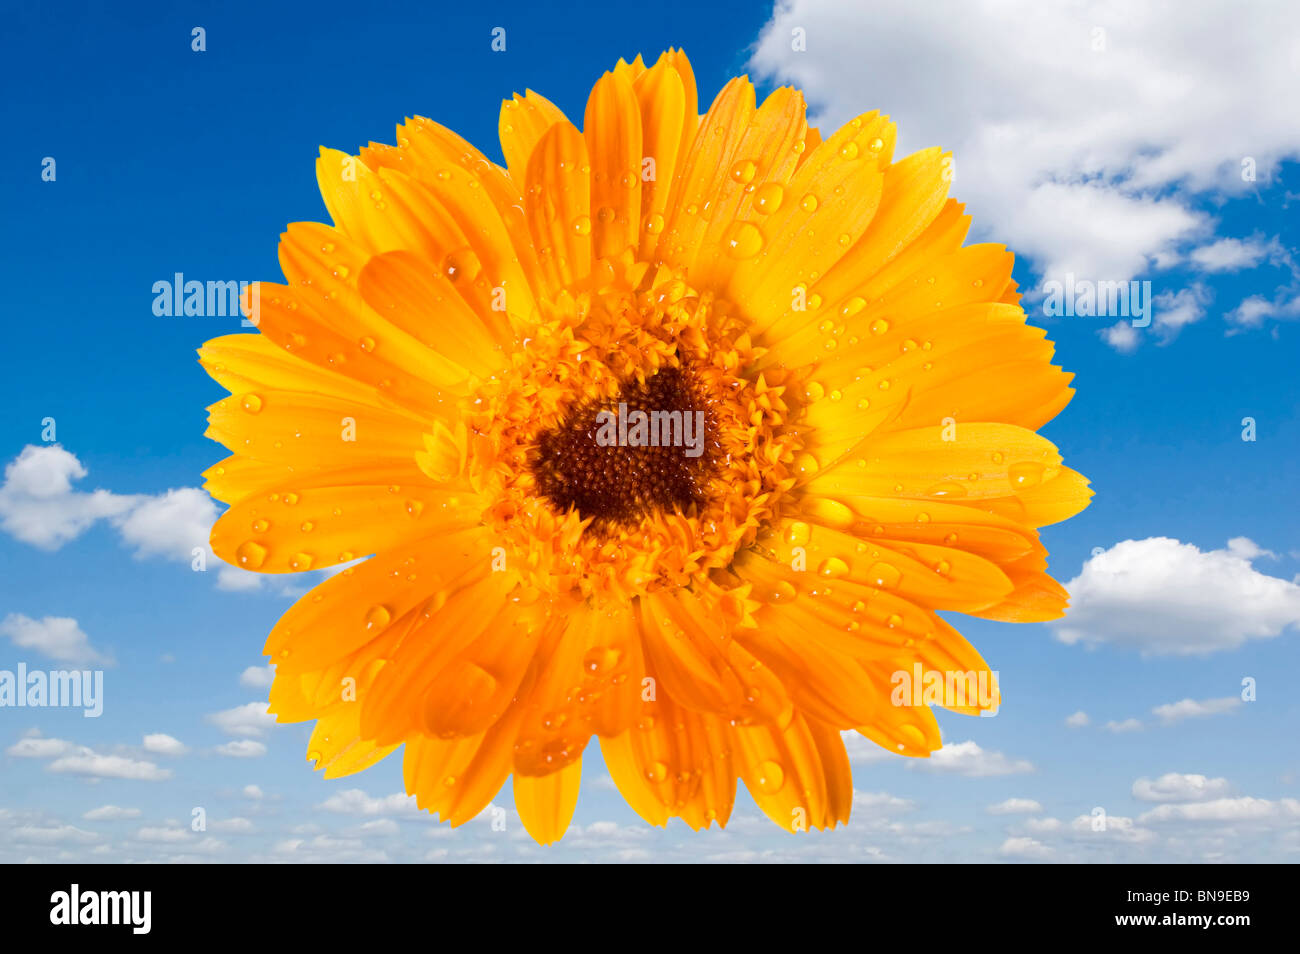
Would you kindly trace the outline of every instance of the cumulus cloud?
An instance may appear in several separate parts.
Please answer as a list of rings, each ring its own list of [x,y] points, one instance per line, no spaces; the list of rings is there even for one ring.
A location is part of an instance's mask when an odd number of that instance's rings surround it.
[[[1144,823],[1189,822],[1215,822],[1224,823],[1247,822],[1292,821],[1300,818],[1300,800],[1286,798],[1275,801],[1247,796],[1224,798],[1181,804],[1163,804],[1143,814],[1139,820]]]
[[[51,772],[76,775],[88,778],[108,778],[155,782],[167,780],[173,776],[171,770],[161,768],[154,763],[125,756],[99,753],[87,747],[82,746],[69,753],[56,758],[48,767]]]
[[[1037,800],[1013,797],[992,805],[988,806],[987,810],[990,814],[999,815],[1026,814],[1033,814],[1041,812],[1044,808]]]
[[[270,689],[274,676],[274,668],[266,664],[258,666],[249,666],[240,674],[239,685],[246,688]]]
[[[93,779],[111,778],[147,781],[162,781],[172,777],[172,772],[148,761],[117,754],[104,754],[91,748],[60,739],[43,737],[37,734],[30,734],[5,750],[7,754],[14,757],[50,760],[48,771],[64,774],[71,774]]]
[[[91,843],[100,839],[97,834],[83,830],[71,825],[25,825],[14,828],[6,834],[15,842],[38,844],[81,843]]]
[[[1054,851],[1051,847],[1031,837],[1025,836],[1014,836],[1006,839],[999,849],[999,854],[1009,858],[1042,859],[1051,857]]]
[[[263,743],[249,739],[241,739],[218,745],[214,751],[218,754],[226,757],[241,758],[254,758],[263,756],[268,752],[267,748]]]
[[[112,658],[93,648],[87,635],[74,618],[49,616],[36,620],[22,614],[9,614],[0,623],[0,635],[6,636],[17,647],[35,651],[58,661],[76,665],[113,665]]]
[[[28,736],[6,749],[6,754],[13,757],[43,759],[53,758],[70,751],[74,748],[73,744],[65,740],[35,736]]]
[[[882,792],[867,792],[855,791],[853,795],[852,809],[855,817],[860,818],[866,815],[890,815],[912,810],[916,805],[910,800]]]
[[[1105,343],[1120,353],[1129,354],[1136,350],[1140,342],[1139,333],[1128,320],[1122,320],[1113,325],[1098,332],[1099,335]]]
[[[215,832],[231,834],[248,834],[254,831],[255,827],[249,819],[241,817],[235,817],[227,819],[220,819],[212,821],[208,824],[209,829]]]
[[[143,746],[145,750],[153,754],[172,755],[182,755],[188,752],[188,748],[178,740],[169,735],[161,733],[144,735]]]
[[[1079,575],[1067,584],[1073,602],[1065,619],[1053,625],[1059,641],[1091,647],[1106,644],[1139,651],[1143,655],[1202,655],[1239,647],[1248,640],[1271,638],[1300,622],[1300,584],[1258,572],[1251,563],[1262,552],[1250,541],[1239,537],[1227,549],[1202,551],[1193,545],[1163,536],[1138,540],[1126,540],[1086,561]]]
[[[327,811],[340,814],[360,816],[414,815],[418,812],[415,798],[401,793],[396,793],[381,797],[374,797],[359,789],[349,789],[335,794],[317,807]]]
[[[1111,720],[1104,724],[1103,728],[1113,733],[1124,733],[1138,731],[1143,727],[1141,721],[1135,718],[1129,718],[1121,721]]]
[[[1249,160],[1261,182],[1269,181],[1282,160],[1300,155],[1300,129],[1291,114],[1300,92],[1292,38],[1300,32],[1300,7],[1283,0],[1262,3],[1248,18],[1214,0],[1190,0],[1176,5],[1148,0],[1115,5],[1096,2],[1045,5],[1032,0],[969,3],[951,0],[912,4],[848,4],[835,0],[781,0],[755,46],[749,65],[756,75],[791,83],[806,90],[818,121],[828,129],[877,106],[899,123],[899,155],[930,145],[952,148],[956,160],[954,194],[968,203],[977,228],[1028,257],[1046,278],[1072,272],[1083,279],[1124,281],[1188,258],[1197,268],[1226,270],[1254,252],[1207,243],[1208,217],[1196,207],[1206,197],[1240,196],[1255,185],[1242,180],[1243,161]],[[806,53],[792,49],[791,35],[795,27],[806,31]],[[876,37],[865,56],[862,37]]]
[[[1205,801],[1222,796],[1229,791],[1230,786],[1226,778],[1210,778],[1197,774],[1167,773],[1154,780],[1143,777],[1136,780],[1132,787],[1132,795],[1141,801],[1156,802],[1178,802]]]
[[[1169,291],[1156,295],[1153,301],[1153,327],[1163,344],[1172,341],[1185,326],[1201,321],[1206,312],[1206,307],[1212,299],[1212,294],[1204,285],[1196,284],[1190,287],[1176,291]]]
[[[261,737],[275,725],[275,716],[268,712],[268,702],[251,702],[240,706],[210,714],[205,717],[207,722],[215,726],[227,735],[249,737]]]
[[[1155,707],[1152,711],[1162,723],[1169,725],[1191,718],[1230,713],[1242,704],[1242,700],[1236,696],[1197,701],[1189,698],[1173,703],[1165,704]]]
[[[1278,257],[1284,254],[1277,239],[1267,243],[1259,239],[1244,240],[1232,237],[1226,237],[1196,249],[1190,253],[1189,260],[1199,269],[1208,272],[1232,272],[1256,267],[1269,256]]]
[[[1079,710],[1069,716],[1065,719],[1065,724],[1071,728],[1077,728],[1086,727],[1090,721],[1086,712]]]
[[[0,526],[10,535],[21,541],[46,550],[55,550],[78,536],[99,520],[122,515],[136,505],[138,497],[117,495],[104,490],[85,492],[73,490],[72,483],[87,476],[87,470],[74,455],[56,444],[41,446],[29,445],[6,466],[4,483],[0,487]]]
[[[1287,320],[1300,317],[1300,295],[1288,288],[1282,288],[1274,297],[1270,298],[1258,295],[1249,296],[1225,316],[1230,323],[1240,329],[1256,328],[1264,324],[1266,320],[1271,318]]]
[[[140,809],[119,807],[115,805],[105,805],[85,812],[82,816],[83,820],[98,821],[109,821],[136,818],[142,814]]]
[[[925,771],[956,774],[971,777],[984,777],[1026,773],[1034,770],[1033,764],[1025,760],[1014,759],[996,751],[986,751],[972,740],[958,743],[947,744],[931,754],[930,759],[909,760],[909,765]]]
[[[218,515],[215,501],[200,488],[175,488],[156,495],[120,495],[107,490],[79,491],[73,485],[87,476],[87,468],[71,453],[58,444],[26,446],[6,467],[4,483],[0,487],[0,528],[16,539],[43,549],[57,550],[101,521],[108,521],[138,558],[153,557],[190,564],[196,548],[202,551],[205,563],[217,563],[217,587],[229,590],[257,589],[262,584],[259,575],[217,562],[208,545],[209,532]]]

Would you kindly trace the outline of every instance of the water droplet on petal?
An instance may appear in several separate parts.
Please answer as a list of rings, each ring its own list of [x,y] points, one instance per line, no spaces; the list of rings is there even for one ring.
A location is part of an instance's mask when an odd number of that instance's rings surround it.
[[[758,188],[754,194],[753,203],[755,210],[763,214],[770,214],[778,210],[783,202],[785,191],[783,186],[778,183],[766,183]]]
[[[752,181],[757,171],[757,166],[752,160],[746,159],[736,161],[731,167],[730,176],[734,181],[743,185]]]
[[[758,766],[757,786],[762,794],[773,795],[781,790],[785,782],[785,772],[777,762],[767,759]]]
[[[254,541],[245,541],[239,545],[235,554],[238,565],[244,569],[255,570],[264,564],[268,552],[265,547]]]
[[[762,249],[764,242],[763,235],[756,226],[748,222],[739,222],[733,224],[728,231],[724,242],[724,246],[729,256],[738,259],[746,259],[754,257]]]

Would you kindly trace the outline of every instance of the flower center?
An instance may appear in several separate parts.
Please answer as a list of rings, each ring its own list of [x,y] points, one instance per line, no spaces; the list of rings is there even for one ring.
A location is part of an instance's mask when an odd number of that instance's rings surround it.
[[[702,396],[690,372],[678,367],[666,367],[642,381],[625,381],[615,399],[587,400],[572,409],[557,426],[540,434],[533,469],[539,492],[561,513],[573,508],[595,528],[627,524],[656,511],[690,513],[703,507],[718,447],[716,423],[711,401]]]

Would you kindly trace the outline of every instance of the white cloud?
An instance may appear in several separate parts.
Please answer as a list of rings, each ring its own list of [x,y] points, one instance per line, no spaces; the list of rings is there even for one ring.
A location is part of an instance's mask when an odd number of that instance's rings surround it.
[[[1228,321],[1239,328],[1251,328],[1260,327],[1268,318],[1293,319],[1300,315],[1300,297],[1291,288],[1280,288],[1273,299],[1258,295],[1249,296],[1225,317]]]
[[[1204,194],[1234,196],[1253,188],[1240,174],[1247,156],[1265,183],[1283,159],[1300,155],[1300,126],[1293,121],[1293,103],[1300,98],[1293,39],[1300,31],[1300,7],[1283,0],[1260,3],[1249,16],[1214,0],[1189,0],[1175,5],[1158,2],[1042,4],[1032,0],[969,3],[951,0],[912,4],[847,4],[837,0],[781,0],[756,44],[749,66],[760,77],[777,78],[806,90],[824,127],[829,128],[876,106],[899,122],[900,154],[935,144],[954,150],[956,196],[968,202],[977,228],[1033,259],[1038,271],[1057,276],[1068,271],[1093,280],[1126,280],[1205,248],[1208,218],[1194,206]],[[807,52],[791,50],[793,27],[806,30]],[[1226,261],[1227,249],[1201,253],[1202,262]],[[863,37],[874,38],[865,54]]]
[[[1039,859],[1051,857],[1054,851],[1051,847],[1030,837],[1024,836],[1016,836],[1005,839],[999,850],[999,854],[1005,857],[1016,858]]]
[[[1144,823],[1153,822],[1157,823],[1182,821],[1227,823],[1300,819],[1300,801],[1289,798],[1274,801],[1246,796],[1180,804],[1164,804],[1143,814],[1139,820]]]
[[[260,800],[264,797],[264,793],[260,786],[253,784],[248,784],[241,790],[244,797],[254,800]]]
[[[205,716],[207,722],[214,725],[227,735],[249,737],[261,737],[275,725],[275,716],[268,712],[268,702],[251,702],[246,704]]]
[[[399,833],[400,829],[397,823],[390,818],[380,818],[361,824],[358,829],[358,834],[362,836],[390,836]]]
[[[74,747],[70,742],[60,739],[30,736],[23,739],[6,749],[6,754],[14,757],[44,759],[53,758],[71,751]]]
[[[227,819],[221,819],[209,822],[208,826],[212,831],[231,834],[246,834],[254,831],[254,825],[249,819],[241,817],[234,817]]]
[[[1086,727],[1090,721],[1086,712],[1079,710],[1069,716],[1065,719],[1065,724],[1071,728],[1077,728]]]
[[[139,840],[145,842],[171,844],[180,843],[190,840],[192,836],[188,829],[177,827],[165,827],[147,826],[139,829],[134,836]]]
[[[33,650],[58,661],[76,665],[111,665],[114,660],[93,648],[86,633],[82,631],[76,620],[68,617],[46,617],[36,620],[21,614],[9,614],[0,623],[0,635],[6,636],[19,648]]]
[[[1102,837],[1110,840],[1135,843],[1151,842],[1155,837],[1152,832],[1139,826],[1138,822],[1131,818],[1109,814],[1104,815],[1104,827],[1097,828],[1099,819],[1090,814],[1077,816],[1068,827],[1069,831],[1085,839],[1091,839]]]
[[[1165,724],[1174,724],[1188,718],[1201,717],[1232,712],[1243,703],[1239,697],[1226,697],[1199,701],[1188,698],[1174,703],[1164,704],[1153,708],[1152,712]]]
[[[93,778],[111,778],[144,781],[162,781],[173,777],[171,770],[160,768],[152,762],[130,758],[125,756],[98,753],[87,747],[77,747],[73,753],[60,756],[49,765],[49,771],[57,773],[70,774]]]
[[[77,843],[90,843],[98,840],[99,836],[95,833],[82,830],[70,825],[26,825],[14,828],[6,834],[15,842],[45,844],[52,844],[72,842]]]
[[[116,522],[124,542],[134,547],[138,557],[158,556],[175,561],[189,563],[193,558],[193,549],[197,547],[207,551],[209,534],[218,514],[215,503],[207,493],[199,488],[170,489],[158,496],[146,497]]]
[[[124,545],[131,547],[137,557],[158,557],[174,562],[191,564],[194,548],[202,548],[205,562],[217,564],[216,585],[222,590],[251,590],[261,588],[260,575],[218,562],[208,544],[210,530],[218,515],[216,503],[200,488],[174,488],[157,495],[120,495],[100,488],[92,492],[77,491],[72,484],[87,476],[88,471],[76,456],[58,445],[28,445],[6,467],[4,484],[0,486],[0,529],[22,542],[53,551],[81,535],[100,520],[107,520],[116,528]]]
[[[1124,733],[1138,731],[1142,728],[1142,723],[1137,718],[1130,718],[1120,721],[1111,720],[1104,724],[1103,728],[1113,733]]]
[[[1210,778],[1197,774],[1167,773],[1154,780],[1145,777],[1137,779],[1132,785],[1132,795],[1141,801],[1160,802],[1177,802],[1204,801],[1224,795],[1231,787],[1225,778]]]
[[[1019,826],[1034,834],[1046,834],[1059,832],[1064,828],[1064,824],[1058,819],[1054,817],[1047,817],[1043,818],[1026,818]]]
[[[57,444],[43,446],[29,445],[6,466],[4,484],[0,486],[0,527],[16,539],[43,549],[54,550],[78,536],[99,520],[121,515],[135,505],[136,498],[99,490],[87,493],[73,490],[72,483],[86,476],[87,471],[77,458]]]
[[[136,818],[142,814],[140,809],[119,807],[114,805],[105,805],[85,812],[82,816],[83,820],[96,821],[109,821]]]
[[[874,763],[894,759],[895,755],[854,730],[848,730],[841,733],[841,737],[852,765],[858,765]]]
[[[360,816],[401,815],[416,815],[418,811],[415,799],[402,793],[396,793],[382,797],[373,797],[359,789],[349,789],[335,794],[319,805],[321,809],[335,813]]]
[[[1119,321],[1114,325],[1097,332],[1105,343],[1121,353],[1128,354],[1133,353],[1141,342],[1137,331],[1128,319]]]
[[[988,806],[987,811],[991,814],[999,815],[1020,814],[1033,814],[1041,812],[1043,808],[1041,804],[1035,800],[1031,799],[1013,797],[996,804]]]
[[[1157,537],[1140,540],[1126,540],[1086,561],[1078,577],[1066,584],[1073,603],[1065,619],[1053,625],[1058,639],[1069,644],[1082,643],[1089,647],[1106,644],[1137,650],[1144,655],[1199,655],[1236,648],[1251,639],[1271,638],[1300,623],[1300,585],[1253,569],[1244,538],[1238,538],[1229,549],[1205,551],[1171,538]]]
[[[248,688],[269,689],[272,685],[275,669],[269,665],[249,666],[241,674],[239,680],[240,686]]]
[[[883,792],[868,792],[854,791],[852,809],[855,818],[860,818],[866,815],[890,815],[913,810],[915,805],[912,801]]]
[[[240,739],[219,745],[214,750],[217,754],[228,757],[243,758],[252,758],[264,756],[267,752],[267,748],[263,743],[249,739]]]
[[[1267,256],[1280,254],[1282,250],[1276,238],[1270,243],[1266,243],[1259,239],[1244,240],[1231,237],[1226,237],[1194,250],[1189,255],[1190,261],[1203,271],[1214,273],[1221,272],[1232,272],[1257,267]]]
[[[172,736],[161,733],[144,735],[143,746],[146,751],[156,754],[169,755],[182,755],[189,751],[187,747]]]
[[[921,770],[957,774],[972,777],[984,777],[1026,773],[1035,770],[1029,761],[1009,758],[1001,752],[984,750],[972,740],[959,743],[947,744],[931,754],[929,759],[909,760],[908,764]]]
[[[1163,344],[1173,340],[1185,326],[1198,322],[1204,317],[1207,307],[1213,296],[1205,286],[1198,284],[1175,292],[1171,291],[1162,293],[1155,296],[1152,303],[1153,327]]]

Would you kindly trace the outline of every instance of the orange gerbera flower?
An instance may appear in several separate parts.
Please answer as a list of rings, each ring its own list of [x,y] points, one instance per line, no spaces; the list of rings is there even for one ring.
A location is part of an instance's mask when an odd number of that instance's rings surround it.
[[[231,505],[211,533],[215,553],[249,571],[284,573],[353,563],[300,600],[275,626],[264,649],[277,668],[270,704],[280,721],[318,720],[307,755],[329,778],[361,770],[402,746],[407,791],[453,826],[477,816],[512,774],[515,803],[526,829],[541,843],[559,839],[575,810],[583,750],[594,733],[618,789],[647,822],[727,823],[739,775],[767,816],[786,829],[832,827],[848,818],[853,788],[841,731],[854,729],[893,752],[924,757],[942,744],[930,707],[891,701],[895,673],[988,673],[985,662],[936,610],[1021,622],[1058,618],[1068,595],[1051,579],[1036,528],[1071,516],[1088,504],[1087,484],[1035,430],[1063,409],[1072,393],[1042,330],[1027,325],[1003,246],[962,246],[969,220],[947,195],[948,163],[936,148],[893,161],[894,125],[873,111],[822,141],[797,90],[778,88],[760,106],[746,77],[729,82],[702,118],[687,57],[670,50],[652,67],[621,61],[594,86],[581,130],[536,92],[504,102],[499,123],[505,169],[447,129],[420,117],[398,128],[395,146],[372,144],[355,157],[322,149],[316,174],[334,225],[290,224],[279,249],[285,285],[261,284],[257,334],[219,337],[200,350],[203,365],[233,395],[211,407],[209,434],[233,453],[205,474],[209,491]],[[994,698],[941,700],[962,713],[997,704]]]

